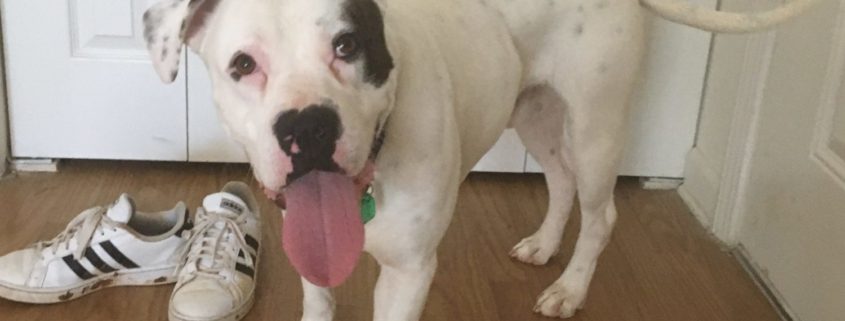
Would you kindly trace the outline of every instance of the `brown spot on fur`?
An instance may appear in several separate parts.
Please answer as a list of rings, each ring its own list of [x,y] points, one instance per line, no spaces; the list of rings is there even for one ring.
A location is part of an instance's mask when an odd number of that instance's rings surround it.
[[[156,279],[152,282],[157,283],[163,283],[167,281],[167,278],[165,277],[160,277]]]
[[[576,35],[580,35],[583,34],[584,30],[584,24],[582,23],[578,23],[580,24],[577,24],[574,30],[574,32]]]

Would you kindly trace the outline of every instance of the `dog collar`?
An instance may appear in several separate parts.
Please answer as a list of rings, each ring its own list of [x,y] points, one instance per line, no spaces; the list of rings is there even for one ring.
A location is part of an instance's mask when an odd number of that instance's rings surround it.
[[[372,183],[362,192],[361,205],[361,211],[362,223],[366,224],[376,217],[376,202],[373,193],[373,188]],[[373,161],[376,161],[380,152],[386,136],[385,130],[387,121],[386,116],[378,125],[375,132],[374,139],[369,158]]]
[[[361,200],[361,213],[362,223],[366,224],[376,217],[376,204],[375,199],[372,192],[372,186],[370,186],[364,193]]]

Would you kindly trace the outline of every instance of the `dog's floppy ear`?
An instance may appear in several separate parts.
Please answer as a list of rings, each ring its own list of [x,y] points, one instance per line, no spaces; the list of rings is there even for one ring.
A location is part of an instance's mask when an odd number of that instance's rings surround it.
[[[220,0],[162,0],[145,12],[143,19],[145,30],[144,34],[154,67],[161,79],[167,83],[173,82],[177,76],[183,45],[188,44],[192,49],[197,50],[202,42],[205,34],[205,21]]]

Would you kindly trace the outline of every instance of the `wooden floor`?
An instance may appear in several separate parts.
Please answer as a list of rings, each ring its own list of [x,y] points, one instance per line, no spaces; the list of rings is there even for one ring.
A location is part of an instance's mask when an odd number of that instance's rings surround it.
[[[586,306],[573,320],[655,321],[712,320],[762,321],[779,319],[777,314],[734,258],[710,240],[674,191],[642,191],[634,179],[621,179],[616,195],[620,216],[614,236],[599,264]],[[513,321],[549,320],[531,313],[537,295],[560,275],[571,253],[578,228],[577,214],[568,226],[561,254],[544,267],[528,266],[511,260],[507,254],[513,245],[537,227],[545,210],[547,197],[542,176],[475,174],[463,185],[454,222],[440,248],[440,266],[422,320]],[[124,191],[133,194],[141,208],[163,209],[182,199],[195,208],[205,194],[216,191],[230,180],[243,180],[255,185],[246,166],[234,165],[73,161],[65,163],[59,174],[22,174],[0,181],[0,253],[6,253],[40,239],[51,239],[77,213],[96,204],[108,204]],[[170,286],[151,288],[117,288],[107,289],[68,303],[45,306],[19,304],[0,299],[0,320],[106,320],[139,321],[166,320]],[[269,202],[262,200],[265,228],[264,242],[255,307],[245,320],[299,320],[301,313],[301,290],[298,278],[281,251],[278,229],[280,214]],[[336,291],[338,303],[338,321],[371,320],[372,292],[378,266],[368,257],[362,262],[349,282]]]

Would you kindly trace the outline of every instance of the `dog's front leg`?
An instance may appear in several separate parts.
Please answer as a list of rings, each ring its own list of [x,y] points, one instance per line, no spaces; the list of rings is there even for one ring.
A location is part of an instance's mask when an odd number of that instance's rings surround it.
[[[302,321],[332,321],[335,310],[335,302],[330,289],[321,288],[310,283],[306,279],[302,278],[303,292],[303,314]]]
[[[441,187],[423,191],[417,190],[412,193],[401,192],[402,195],[392,197],[400,200],[385,205],[384,215],[367,227],[367,245],[369,251],[381,266],[380,275],[376,285],[374,297],[374,321],[417,321],[421,316],[437,266],[437,248],[452,218],[457,194],[458,178],[452,181],[444,184],[432,184]]]
[[[417,258],[412,262],[404,262],[397,264],[382,264],[379,278],[376,285],[375,294],[374,321],[415,321],[419,319],[426,301],[429,289],[435,273],[437,264],[436,255],[431,255],[426,258]]]

